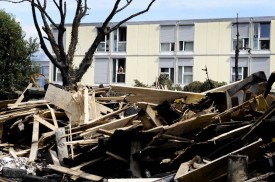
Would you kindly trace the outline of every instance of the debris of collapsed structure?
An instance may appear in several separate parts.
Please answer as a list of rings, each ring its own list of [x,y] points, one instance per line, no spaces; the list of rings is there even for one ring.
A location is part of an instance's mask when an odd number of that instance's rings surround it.
[[[0,101],[0,119],[1,127],[0,132],[1,140],[0,147],[1,151],[0,164],[1,175],[0,181],[11,181],[15,180],[28,181],[34,180],[41,181],[134,181],[158,182],[179,181],[245,181],[250,182],[259,180],[274,181],[275,124],[274,115],[275,106],[274,102],[275,98],[271,93],[264,97],[265,87],[267,81],[263,72],[257,72],[245,79],[231,84],[202,93],[183,92],[111,85],[110,87],[93,89],[78,85],[77,89],[67,91],[50,84],[45,94],[26,96],[32,86],[30,84],[17,101]],[[109,96],[110,91],[125,94],[121,96]],[[38,96],[43,98],[37,100]]]

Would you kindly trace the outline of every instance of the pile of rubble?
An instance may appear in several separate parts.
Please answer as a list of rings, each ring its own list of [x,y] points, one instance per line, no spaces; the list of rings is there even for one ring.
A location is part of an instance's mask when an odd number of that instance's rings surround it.
[[[31,83],[17,101],[0,101],[1,140],[0,147],[1,151],[0,162],[1,175],[0,181],[107,181],[111,182],[120,181],[158,182],[179,181],[245,181],[250,182],[260,180],[270,181],[274,180],[274,168],[273,155],[275,151],[275,120],[274,115],[275,106],[273,102],[275,98],[271,93],[264,97],[267,80],[263,72],[258,72],[241,81],[237,82],[202,93],[183,92],[134,87],[114,86],[92,89],[78,85],[75,90],[67,91],[50,84],[43,98],[26,100],[26,94],[31,87]],[[120,96],[110,96],[110,93],[121,93]]]

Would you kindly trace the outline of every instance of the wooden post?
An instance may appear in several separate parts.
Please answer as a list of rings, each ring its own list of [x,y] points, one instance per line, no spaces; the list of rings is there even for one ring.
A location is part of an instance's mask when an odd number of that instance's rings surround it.
[[[62,136],[66,135],[65,134],[65,128],[58,128],[55,133],[56,137],[57,148],[58,154],[58,158],[61,163],[63,162],[63,158],[68,158],[68,151],[67,146],[63,143],[66,142],[66,138]]]
[[[34,162],[36,159],[38,150],[38,146],[39,132],[39,123],[35,118],[33,122],[33,127],[32,142],[30,154],[29,158],[29,162]]]
[[[240,182],[244,181],[248,179],[248,156],[240,155],[229,155],[228,158],[228,166],[227,181],[230,182]]]

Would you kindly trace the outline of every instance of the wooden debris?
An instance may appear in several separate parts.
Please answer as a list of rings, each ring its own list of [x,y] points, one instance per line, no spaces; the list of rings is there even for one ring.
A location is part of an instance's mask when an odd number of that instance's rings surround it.
[[[66,144],[65,146],[66,138],[62,137],[65,135],[65,128],[58,128],[55,132],[56,138],[57,148],[58,154],[58,158],[60,162],[64,162],[63,161],[64,158],[68,158],[68,150]]]
[[[130,95],[125,98],[127,102],[131,103],[142,102],[147,102],[152,103],[159,104],[166,100],[168,101],[172,101],[179,98],[184,98],[186,103],[189,104],[191,103],[195,103],[201,100],[201,99],[205,97],[205,94],[197,93],[185,92],[173,91],[154,89],[149,88],[133,87],[111,85],[111,89],[116,92],[121,93],[129,93]]]
[[[38,147],[39,131],[39,123],[34,117],[33,123],[33,127],[32,142],[30,154],[29,158],[29,162],[33,162],[35,161],[37,157]]]
[[[246,155],[249,159],[242,163],[250,169],[241,180],[254,181],[256,176],[260,179],[271,180],[275,178],[273,172],[275,160],[274,154],[275,128],[275,98],[270,92],[264,99],[263,95],[266,82],[263,72],[252,75],[248,78],[225,86],[201,93],[183,92],[145,88],[130,87],[114,85],[109,88],[93,88],[79,84],[67,92],[60,87],[50,84],[46,93],[44,100],[32,100],[22,99],[7,101],[0,101],[0,125],[1,147],[0,167],[6,167],[2,161],[20,161],[27,157],[27,167],[32,167],[39,171],[36,175],[28,174],[25,179],[64,181],[76,180],[105,181],[150,181],[154,182],[167,181],[227,181],[227,175],[230,182],[240,178],[235,176],[234,166],[237,166],[237,174],[246,169],[234,163],[232,156]],[[116,96],[116,93],[123,93],[123,96]]]

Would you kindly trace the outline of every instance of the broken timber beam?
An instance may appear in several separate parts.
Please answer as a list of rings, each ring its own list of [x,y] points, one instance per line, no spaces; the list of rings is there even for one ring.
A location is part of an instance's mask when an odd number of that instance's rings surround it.
[[[191,182],[210,181],[215,178],[222,175],[227,173],[228,156],[232,154],[246,155],[248,156],[250,161],[254,161],[257,156],[260,150],[260,146],[262,145],[262,140],[258,140],[248,145],[221,157],[214,160],[198,169],[179,175],[176,175],[179,177],[174,179],[175,182],[184,182],[186,181]],[[215,173],[212,172],[215,171]]]
[[[123,86],[111,85],[111,90],[115,92],[128,94],[130,95],[126,96],[125,100],[130,103],[143,102],[147,102],[156,104],[160,104],[166,100],[168,101],[172,101],[179,98],[184,98],[186,104],[195,103],[196,103],[206,96],[205,95],[205,94],[200,93],[184,92],[178,91],[162,90],[149,88],[133,87]]]
[[[35,161],[37,157],[38,147],[39,131],[39,122],[34,118],[33,124],[33,128],[32,141],[31,149],[29,157],[29,162],[33,162]]]
[[[102,177],[100,176],[95,175],[83,172],[84,171],[78,170],[72,170],[72,169],[60,166],[53,165],[49,165],[49,168],[56,171],[70,175],[80,178],[81,178],[93,181],[98,181],[102,180]]]

